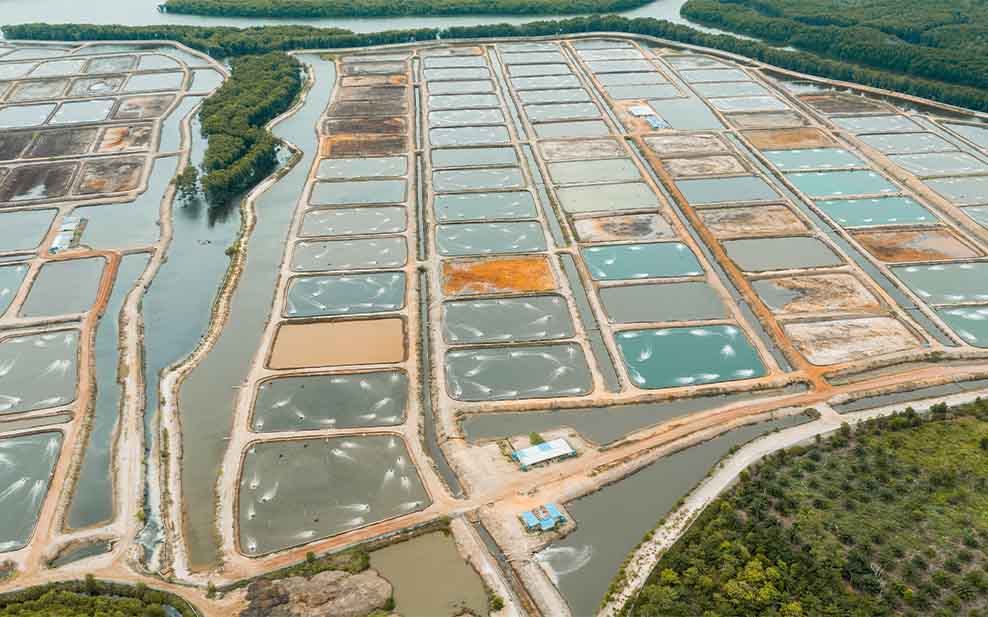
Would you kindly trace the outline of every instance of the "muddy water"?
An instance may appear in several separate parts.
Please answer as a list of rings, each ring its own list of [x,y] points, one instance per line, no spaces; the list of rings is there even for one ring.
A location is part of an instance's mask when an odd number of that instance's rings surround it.
[[[913,291],[930,304],[950,304],[973,303],[988,301],[988,262],[975,262],[977,263],[944,264],[925,266],[906,266],[893,268],[893,272]]]
[[[444,303],[442,323],[444,339],[451,344],[465,344],[560,339],[574,336],[573,324],[565,301],[559,296],[533,296],[521,298],[469,300]]]
[[[559,184],[586,183],[616,181],[639,180],[642,176],[630,159],[604,159],[589,161],[568,161],[549,164],[549,173],[554,182]]]
[[[614,323],[633,323],[717,319],[727,318],[726,308],[716,292],[705,282],[685,282],[681,283],[631,285],[601,288],[599,292],[602,303],[610,321]]]
[[[114,432],[118,424],[121,400],[121,387],[117,379],[124,377],[118,374],[120,330],[119,321],[121,310],[126,297],[147,266],[149,259],[148,254],[124,255],[118,270],[116,280],[103,317],[99,322],[94,348],[96,379],[96,395],[90,433],[81,468],[68,513],[68,526],[72,528],[87,527],[110,519],[113,514],[112,482],[113,474],[111,459]]]
[[[90,542],[63,552],[50,562],[50,567],[56,568],[85,559],[90,557],[107,553],[112,549],[112,543],[108,541],[102,542]]]
[[[38,317],[87,312],[93,305],[97,296],[100,281],[106,261],[102,258],[80,259],[48,262],[42,266],[19,313],[24,317]]]
[[[633,244],[589,247],[580,250],[592,278],[601,281],[626,280],[667,277],[697,276],[703,274],[703,269],[690,249],[684,244],[677,242],[667,243]]]
[[[841,265],[844,261],[819,239],[804,237],[781,238],[747,239],[727,241],[723,243],[729,257],[742,269],[748,272],[758,272],[799,268],[811,268]]]
[[[294,208],[284,206],[297,201],[311,166],[313,154],[316,150],[316,122],[328,103],[335,77],[335,65],[314,56],[302,56],[303,61],[312,66],[317,81],[300,110],[274,129],[274,133],[299,145],[304,153],[302,160],[259,199],[256,205],[258,220],[249,242],[247,264],[233,298],[228,321],[216,345],[184,382],[180,395],[180,413],[183,426],[183,499],[188,507],[185,529],[191,564],[197,568],[215,562],[218,547],[214,524],[215,484],[230,428],[231,416],[237,392],[233,387],[241,383],[247,372],[271,309],[273,292]],[[199,316],[208,315],[211,298],[207,298],[206,307],[200,307]]]
[[[0,440],[0,459],[4,464],[0,466],[0,507],[4,513],[0,520],[0,553],[18,549],[26,545],[33,534],[35,525],[49,487],[52,472],[59,455],[63,433],[51,431]]]
[[[253,411],[252,426],[255,431],[260,432],[387,426],[400,424],[404,419],[407,405],[408,377],[403,371],[386,371],[277,378],[261,383]]]
[[[599,185],[577,186],[571,186],[558,189],[557,193],[563,209],[569,213],[606,212],[613,211],[647,209],[656,209],[659,205],[658,199],[650,187],[642,181],[626,183]]]
[[[405,289],[405,274],[401,272],[383,272],[366,274],[301,277],[294,277],[289,285],[284,315],[288,317],[306,317],[357,314],[399,310],[404,305]]]
[[[988,203],[988,175],[968,178],[948,178],[925,181],[928,186],[957,205],[975,205]]]
[[[532,193],[524,192],[499,192],[497,193],[474,193],[458,195],[440,195],[435,197],[434,206],[436,218],[441,222],[476,221],[526,219],[538,217]]]
[[[4,314],[9,307],[19,289],[22,282],[28,271],[28,266],[24,264],[17,264],[15,265],[0,267],[0,317]]]
[[[244,461],[239,494],[239,537],[241,550],[249,555],[264,554],[330,536],[424,508],[430,501],[402,440],[391,436],[324,438],[261,443],[249,447]]]
[[[0,252],[24,251],[34,249],[38,246],[49,229],[55,214],[55,210],[28,210],[30,211],[0,212]]]
[[[273,369],[280,369],[389,363],[401,362],[405,357],[405,332],[403,320],[398,317],[366,320],[301,323],[291,323],[280,326],[273,344],[268,366]]]
[[[535,346],[455,350],[448,352],[445,359],[447,386],[450,396],[460,401],[485,401],[584,395],[592,390],[592,380],[586,358],[581,348],[573,343]]]
[[[64,405],[75,399],[78,379],[77,363],[79,334],[78,330],[65,330],[48,333],[6,337],[0,340],[0,373],[0,414],[9,414]]]
[[[817,206],[843,227],[856,228],[879,226],[927,224],[935,223],[939,219],[929,210],[909,197],[888,197],[860,200],[832,200],[816,201]]]
[[[504,223],[474,223],[439,225],[436,229],[436,245],[439,253],[444,256],[459,256],[540,252],[546,250],[546,241],[540,224],[536,222],[506,222]]]
[[[565,506],[578,523],[576,531],[538,554],[538,558],[553,572],[553,577],[575,616],[586,616],[595,614],[610,584],[626,557],[647,532],[655,527],[673,508],[678,500],[688,493],[731,448],[774,430],[794,426],[807,421],[806,416],[795,416],[739,428],[705,443],[663,458],[630,477]]]
[[[482,579],[460,555],[451,536],[436,531],[372,552],[370,565],[391,583],[394,589],[395,611],[406,617],[452,617],[463,614],[468,610],[471,615],[488,616],[488,603]],[[429,567],[421,567],[425,563]]]
[[[757,353],[742,332],[736,326],[709,326],[703,327],[621,331],[615,338],[631,379],[640,388],[655,389],[724,382],[761,376],[766,372]]]

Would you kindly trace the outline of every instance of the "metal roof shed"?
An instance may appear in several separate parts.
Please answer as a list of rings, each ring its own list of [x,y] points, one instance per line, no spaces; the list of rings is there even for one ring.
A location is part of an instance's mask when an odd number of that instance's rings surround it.
[[[512,454],[513,458],[518,461],[522,468],[526,469],[534,465],[560,458],[564,458],[574,456],[575,452],[565,439],[559,438],[534,446],[517,451]]]

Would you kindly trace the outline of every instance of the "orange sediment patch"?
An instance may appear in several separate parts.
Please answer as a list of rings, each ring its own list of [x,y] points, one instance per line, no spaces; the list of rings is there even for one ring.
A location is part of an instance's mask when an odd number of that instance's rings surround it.
[[[768,130],[754,130],[743,133],[754,147],[761,150],[807,148],[830,147],[836,143],[823,132],[814,128],[796,128],[794,129]]]
[[[402,362],[405,357],[405,322],[399,318],[376,319],[298,323],[285,324],[279,327],[267,365],[273,369],[289,369],[315,367]]]
[[[320,151],[322,157],[341,157],[387,155],[405,154],[407,141],[406,135],[384,135],[342,134],[323,138]]]
[[[933,229],[931,230],[916,230],[873,232],[866,232],[855,234],[855,238],[870,252],[882,261],[897,263],[920,261],[937,261],[970,258],[980,256],[981,252],[967,245],[951,232],[945,229]]]
[[[496,258],[473,260],[444,261],[442,271],[443,292],[447,295],[479,294],[488,293],[519,293],[549,291],[557,287],[547,260],[543,257],[521,257],[517,258]]]

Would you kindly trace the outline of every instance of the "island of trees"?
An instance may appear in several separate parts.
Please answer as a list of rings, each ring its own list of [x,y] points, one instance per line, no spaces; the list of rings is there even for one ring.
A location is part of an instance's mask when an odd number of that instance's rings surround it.
[[[0,595],[0,617],[92,617],[96,616],[129,617],[167,617],[172,614],[184,617],[195,617],[200,614],[187,602],[175,594],[151,589],[141,584],[134,586],[96,580],[88,575],[85,580],[54,583]]]
[[[588,13],[604,13],[630,10],[647,4],[655,0],[421,0],[414,2],[396,2],[392,0],[167,0],[164,10],[174,13],[219,16],[318,18],[333,17],[424,16],[458,15],[554,15]]]
[[[780,451],[743,474],[739,484],[710,505],[684,536],[661,558],[642,592],[624,609],[627,615],[678,617],[837,617],[917,616],[976,617],[988,614],[988,401],[953,408],[938,404],[927,417],[909,410],[897,416],[870,421],[853,430],[846,425],[833,437],[807,446]]]

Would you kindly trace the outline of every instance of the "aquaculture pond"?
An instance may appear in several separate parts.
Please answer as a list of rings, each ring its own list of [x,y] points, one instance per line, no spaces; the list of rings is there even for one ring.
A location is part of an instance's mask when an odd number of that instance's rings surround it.
[[[916,175],[922,177],[926,176],[983,173],[988,172],[988,165],[982,161],[969,154],[962,152],[942,152],[938,153],[926,153],[891,155],[890,159],[903,168]]]
[[[464,401],[484,401],[573,396],[588,394],[592,388],[592,379],[585,355],[581,347],[574,343],[546,345],[474,349],[460,349],[447,352],[445,360],[445,370],[448,394],[454,399]]]
[[[241,550],[248,555],[264,554],[327,537],[427,507],[430,501],[402,439],[396,436],[366,436],[362,437],[320,438],[256,443],[249,448],[244,460],[239,493],[239,542]]]
[[[946,123],[946,126],[951,130],[959,134],[984,149],[988,149],[988,127],[977,125]]]
[[[861,135],[858,139],[885,154],[912,154],[951,151],[957,149],[954,145],[936,134],[923,132],[924,133],[882,133]]]
[[[588,120],[584,121],[570,121],[546,123],[534,125],[536,134],[539,139],[555,139],[571,137],[596,137],[610,135],[610,130],[605,122],[598,120]]]
[[[956,205],[969,205],[988,204],[988,176],[933,179],[925,181],[928,186],[952,202]]]
[[[406,192],[406,182],[402,180],[362,180],[352,181],[320,182],[313,187],[310,203],[314,205],[348,205],[404,202]]]
[[[777,200],[781,197],[771,186],[759,177],[753,176],[744,176],[740,177],[703,179],[681,180],[676,182],[676,186],[682,193],[687,202],[693,205],[699,205],[728,202],[751,202]]]
[[[406,239],[401,236],[391,238],[321,241],[301,241],[296,243],[292,258],[292,269],[298,271],[351,270],[356,269],[398,267],[405,264],[407,257]]]
[[[254,405],[251,426],[256,432],[270,432],[398,425],[404,420],[407,405],[408,377],[404,372],[396,370],[284,377],[263,382],[259,387]]]
[[[977,305],[973,306],[962,306],[937,309],[937,314],[960,336],[969,344],[978,347],[988,347],[988,305]]]
[[[569,186],[558,189],[557,193],[563,209],[567,212],[573,214],[593,212],[606,212],[613,211],[654,209],[659,206],[659,201],[652,189],[643,182],[623,183],[580,186]]]
[[[687,245],[677,242],[632,244],[595,246],[580,249],[592,279],[602,281],[697,276],[703,274],[703,270],[696,257]]]
[[[404,322],[401,318],[377,318],[357,320],[317,321],[283,324],[278,329],[268,361],[269,367],[273,369],[290,369],[333,366],[394,363],[403,361],[406,353]]]
[[[18,291],[28,271],[28,264],[15,264],[7,266],[0,266],[0,317],[4,314],[9,307]]]
[[[439,225],[436,229],[436,247],[441,256],[456,256],[539,252],[546,250],[546,241],[540,224],[536,222],[512,222],[492,223],[470,223]]]
[[[27,545],[32,535],[50,483],[52,473],[59,455],[62,439],[62,432],[51,431],[0,439],[0,494],[0,507],[4,513],[0,520],[0,553],[19,549]]]
[[[775,430],[792,427],[806,422],[809,418],[799,415],[738,428],[704,443],[662,458],[635,474],[578,500],[566,504],[567,511],[578,523],[574,532],[537,554],[537,558],[546,565],[574,615],[591,615],[595,614],[621,564],[646,533],[658,525],[682,497],[707,475],[711,468],[735,446]]]
[[[568,161],[549,163],[549,173],[555,183],[559,184],[567,184],[639,180],[641,175],[638,169],[630,159],[616,158],[586,161]]]
[[[688,98],[686,99],[649,99],[649,104],[658,115],[674,129],[683,130],[701,130],[720,129],[725,127],[711,109],[698,98]]]
[[[85,259],[51,261],[44,264],[34,282],[20,311],[22,317],[35,317],[82,313],[88,311],[93,305],[96,299],[105,263],[104,258],[89,258]]]
[[[452,536],[438,532],[426,534],[373,551],[370,556],[370,565],[392,584],[394,590],[395,610],[405,617],[451,617],[468,611],[471,615],[488,616],[488,603],[483,581],[473,569],[460,555]],[[422,567],[425,562],[429,567]]]
[[[407,172],[407,158],[403,156],[395,156],[391,157],[343,158],[330,158],[322,160],[317,169],[317,177],[324,179],[342,179],[362,177],[387,177],[404,176]]]
[[[970,262],[915,266],[903,266],[893,268],[893,272],[913,291],[929,304],[962,304],[983,302],[988,301],[988,262]]]
[[[535,218],[538,214],[532,194],[528,192],[510,192],[455,194],[437,195],[433,205],[438,221],[445,222],[526,219]]]
[[[881,198],[841,200],[823,200],[815,202],[824,213],[843,227],[856,228],[879,226],[930,224],[940,221],[929,209],[908,197],[885,197]]]
[[[298,236],[305,237],[330,236],[348,236],[370,234],[401,233],[407,228],[407,210],[401,206],[387,206],[381,207],[338,208],[311,210],[304,215]]]
[[[0,253],[31,250],[37,248],[48,231],[56,213],[56,210],[27,210],[7,212],[0,211]]]
[[[631,330],[618,332],[615,339],[632,381],[640,388],[653,389],[699,385],[759,377],[766,371],[754,348],[740,329],[733,325]]]
[[[548,295],[516,298],[467,300],[447,302],[443,305],[442,327],[444,339],[451,344],[465,344],[560,339],[574,337],[574,329],[569,310],[562,296]]]
[[[836,117],[831,119],[838,127],[855,133],[878,132],[917,132],[922,130],[920,126],[905,116],[900,115],[872,116],[856,116]]]
[[[513,167],[508,168],[479,169],[457,170],[441,170],[433,172],[432,184],[435,192],[455,192],[460,191],[509,188],[520,188],[525,184],[520,169]]]
[[[723,243],[729,257],[744,271],[755,272],[801,268],[815,268],[841,265],[844,261],[819,239],[808,237],[788,237],[782,238],[744,239],[727,241]]]
[[[776,167],[782,171],[844,169],[866,167],[865,162],[849,151],[839,148],[812,148],[814,149],[778,150],[763,151],[763,155]]]
[[[831,197],[847,195],[893,194],[899,192],[898,188],[877,172],[862,170],[856,171],[800,172],[786,174],[788,178],[798,190],[811,197]]]
[[[643,284],[604,287],[599,290],[601,301],[610,321],[614,323],[639,323],[673,321],[688,321],[727,318],[727,310],[721,299],[711,286],[705,282],[681,282],[683,283]]]
[[[288,317],[304,317],[357,314],[399,310],[405,304],[405,272],[381,272],[379,273],[329,275],[293,277],[289,284],[284,315]]]
[[[68,404],[75,399],[78,380],[78,358],[79,332],[75,330],[63,330],[40,334],[14,335],[0,339],[0,376],[0,415],[53,407]]]
[[[448,167],[464,167],[490,165],[515,165],[519,161],[514,147],[477,147],[475,148],[441,148],[433,149],[431,154],[433,166],[437,168]]]

